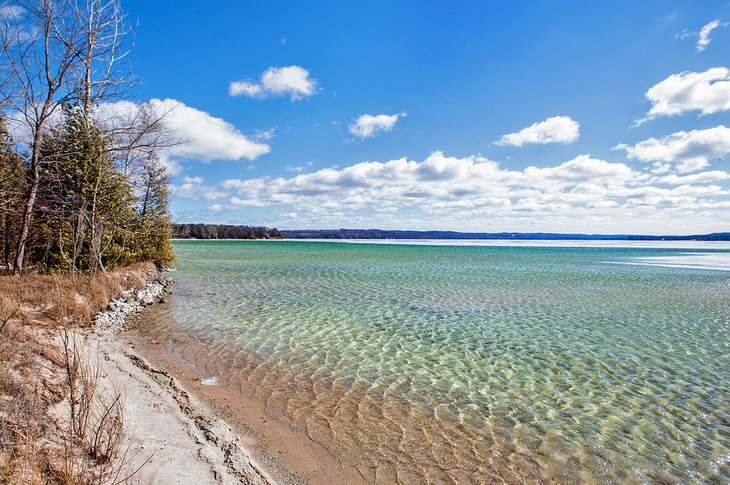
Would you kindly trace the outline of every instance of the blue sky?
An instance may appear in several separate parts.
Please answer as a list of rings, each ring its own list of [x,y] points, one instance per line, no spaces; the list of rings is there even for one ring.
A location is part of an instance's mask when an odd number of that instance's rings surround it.
[[[200,2],[127,0],[122,3],[135,27],[133,65],[142,82],[130,95],[136,101],[176,106],[169,126],[190,143],[161,155],[173,174],[173,213],[177,221],[258,224],[286,228],[380,228],[515,231],[686,233],[730,230],[730,178],[727,159],[730,147],[730,1],[594,2],[218,2],[214,7]]]

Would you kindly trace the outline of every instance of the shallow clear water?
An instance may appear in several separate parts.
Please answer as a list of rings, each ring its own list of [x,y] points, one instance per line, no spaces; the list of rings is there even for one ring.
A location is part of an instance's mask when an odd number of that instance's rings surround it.
[[[728,484],[730,472],[730,271],[699,269],[730,259],[730,251],[693,250],[691,265],[677,267],[687,250],[619,248],[463,247],[255,241],[176,241],[175,300],[153,311],[148,332],[197,365],[205,375],[266,399],[273,412],[381,481],[421,482],[546,481],[593,483],[687,482]]]

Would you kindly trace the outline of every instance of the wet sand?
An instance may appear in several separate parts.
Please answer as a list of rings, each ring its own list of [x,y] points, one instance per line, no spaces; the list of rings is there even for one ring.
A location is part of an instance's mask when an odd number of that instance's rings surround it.
[[[365,470],[360,470],[354,463],[342,462],[291,420],[255,396],[241,392],[240,388],[234,388],[219,384],[207,385],[201,383],[206,376],[201,376],[195,366],[168,351],[156,341],[151,341],[134,327],[144,326],[144,312],[137,323],[124,334],[124,338],[134,344],[135,350],[154,366],[165,370],[181,382],[182,386],[205,404],[215,418],[225,421],[239,437],[243,445],[256,463],[260,464],[276,483],[286,484],[303,483],[317,484],[332,483],[346,483],[350,484],[392,482]]]

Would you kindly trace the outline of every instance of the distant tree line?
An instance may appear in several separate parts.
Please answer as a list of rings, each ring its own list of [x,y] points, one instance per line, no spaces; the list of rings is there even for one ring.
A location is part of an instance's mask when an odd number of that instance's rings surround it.
[[[0,258],[3,271],[18,274],[29,271],[45,273],[64,272],[93,272],[149,259],[163,266],[175,259],[170,242],[171,226],[168,204],[168,178],[156,154],[171,138],[162,128],[162,116],[143,107],[121,115],[108,112],[110,103],[119,97],[131,81],[122,64],[128,53],[122,49],[122,37],[128,30],[123,22],[124,16],[116,0],[19,0],[13,7],[5,9],[0,34],[2,43],[0,79]]]
[[[730,232],[723,232],[719,233],[715,233],[699,235],[676,236],[672,235],[660,236],[656,236],[634,235],[628,236],[627,240],[655,240],[678,241],[730,241]]]
[[[279,239],[283,237],[280,231],[275,228],[259,227],[255,227],[243,225],[218,225],[197,223],[199,224],[173,224],[173,237],[181,239]]]

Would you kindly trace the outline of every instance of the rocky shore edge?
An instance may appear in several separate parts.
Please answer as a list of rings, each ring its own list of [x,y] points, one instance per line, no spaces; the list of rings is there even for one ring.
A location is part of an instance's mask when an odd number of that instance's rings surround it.
[[[251,457],[238,436],[226,422],[214,416],[212,412],[183,387],[180,382],[164,369],[156,368],[137,352],[122,334],[130,317],[138,314],[147,307],[163,300],[174,281],[161,273],[147,270],[141,275],[147,284],[142,288],[126,290],[121,296],[108,302],[106,311],[97,313],[86,339],[90,351],[99,353],[106,384],[121,387],[125,395],[125,432],[127,443],[128,470],[134,471],[133,480],[142,483],[221,483],[272,484],[273,480]]]
[[[94,319],[94,323],[97,328],[111,329],[120,330],[124,327],[127,317],[132,314],[138,313],[146,307],[160,300],[174,282],[174,280],[165,277],[160,273],[156,274],[149,272],[142,273],[147,285],[139,290],[129,289],[125,291],[117,298],[110,300],[107,305],[107,309],[96,314]]]

